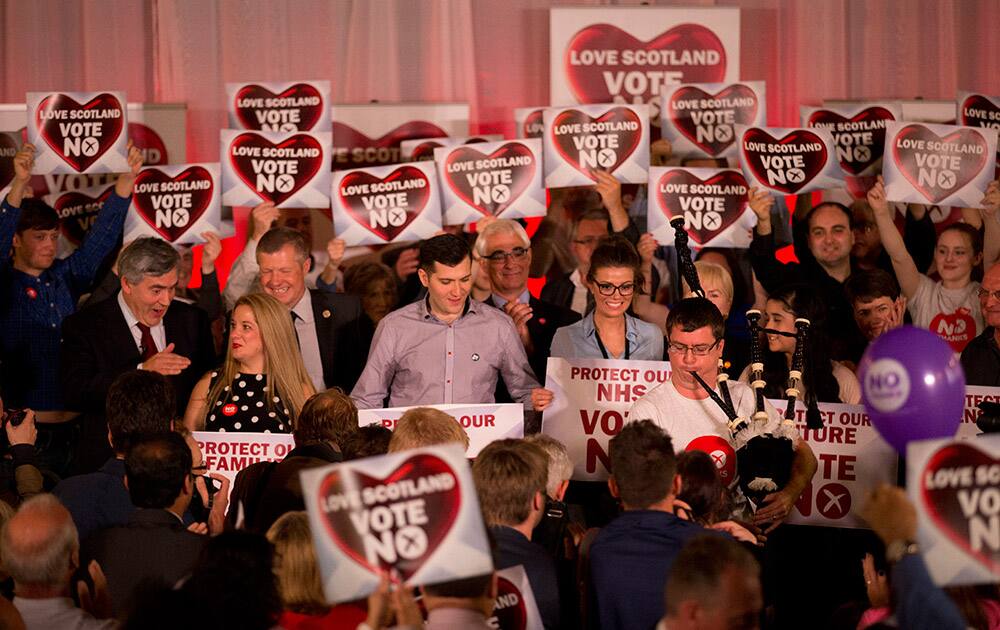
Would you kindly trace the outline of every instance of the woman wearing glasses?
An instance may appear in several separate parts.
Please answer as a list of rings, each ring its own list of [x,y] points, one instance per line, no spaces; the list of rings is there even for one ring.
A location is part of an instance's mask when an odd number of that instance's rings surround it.
[[[978,295],[980,284],[972,279],[973,272],[984,260],[983,252],[984,236],[979,230],[966,223],[954,223],[940,233],[934,253],[934,265],[941,279],[936,282],[918,270],[893,222],[893,214],[887,201],[882,177],[868,193],[868,200],[873,210],[885,250],[889,253],[900,286],[907,299],[908,310],[915,326],[927,328],[940,336],[958,353],[985,328]],[[991,182],[983,202],[983,217],[986,228],[986,243],[990,245],[985,264],[987,269],[995,263],[1000,242],[1000,226],[997,222],[997,209],[1000,205],[1000,189],[997,182]]]
[[[579,322],[559,329],[553,338],[550,356],[566,358],[593,358],[633,360],[663,360],[664,339],[659,327],[627,314],[634,294],[642,291],[641,261],[636,250],[624,237],[612,236],[599,244],[592,254],[586,280],[595,301],[595,308]]]

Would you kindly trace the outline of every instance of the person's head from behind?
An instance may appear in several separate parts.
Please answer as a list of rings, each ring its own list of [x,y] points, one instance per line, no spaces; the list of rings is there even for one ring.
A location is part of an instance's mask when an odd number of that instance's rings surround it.
[[[168,509],[176,514],[183,514],[190,502],[193,489],[192,470],[193,462],[192,453],[183,436],[173,431],[141,437],[132,443],[125,457],[125,482],[132,504],[139,508]]]
[[[112,383],[108,391],[105,407],[110,443],[117,456],[123,457],[128,450],[132,441],[140,437],[169,431],[176,411],[176,401],[173,387],[168,378],[156,372],[141,370],[134,370],[119,375]]]
[[[706,298],[693,297],[680,300],[671,309],[666,321],[668,357],[672,366],[671,381],[680,391],[700,391],[700,386],[690,372],[695,372],[707,383],[714,384],[718,371],[718,366],[724,347],[725,320],[717,307]]]
[[[620,499],[626,511],[653,508],[670,509],[668,504],[681,488],[680,478],[676,473],[676,460],[671,439],[660,427],[650,420],[639,420],[628,424],[609,442],[609,455],[611,463],[611,476],[608,482],[612,495]]]
[[[481,509],[488,525],[501,525],[511,527],[522,527],[529,531],[537,525],[544,513],[548,468],[548,459],[544,450],[536,445],[519,439],[505,439],[491,442],[476,457],[472,469]]]
[[[359,297],[365,314],[376,324],[386,315],[394,309],[398,302],[397,282],[394,272],[386,265],[376,262],[369,262],[355,265],[349,268],[344,275],[344,282],[345,292]]]
[[[665,608],[667,625],[673,630],[753,630],[760,627],[760,615],[763,604],[759,567],[752,555],[736,542],[721,536],[705,534],[691,539],[681,550],[670,569],[665,590]]]
[[[393,435],[390,429],[377,423],[371,424],[361,427],[348,438],[342,446],[342,453],[345,461],[386,454],[389,450],[389,446]]]
[[[536,445],[546,452],[548,463],[546,493],[550,499],[562,502],[574,469],[565,445],[554,438],[545,434],[538,433],[529,435],[524,438],[526,442]]]
[[[985,273],[978,294],[982,313],[987,325],[992,327],[997,330],[1000,330],[1000,264],[994,264]]]
[[[590,208],[580,213],[573,222],[570,234],[570,250],[581,273],[585,276],[589,268],[591,257],[601,240],[609,235],[609,214],[602,208]]]
[[[342,451],[345,443],[358,429],[358,411],[352,399],[337,387],[317,394],[308,399],[298,417],[293,433],[296,446],[318,443],[327,443]]]
[[[45,597],[68,596],[71,577],[79,565],[79,545],[77,531],[69,512],[54,495],[40,494],[25,501],[14,515],[4,524],[0,538],[0,555],[4,569],[14,580],[17,594],[22,597]]]
[[[154,327],[160,323],[176,293],[178,282],[178,269],[180,257],[176,250],[168,243],[160,238],[150,237],[142,237],[133,241],[121,251],[118,260],[118,271],[120,278],[122,297],[137,320],[147,326]]]
[[[458,608],[473,609],[488,617],[492,614],[497,594],[495,574],[491,573],[432,585],[426,585],[421,587],[424,596],[423,601],[428,611],[432,611],[440,608]]]
[[[946,288],[962,288],[970,282],[973,272],[982,262],[983,243],[982,236],[979,230],[966,223],[954,223],[943,230],[938,237],[934,255],[935,266]]]
[[[890,329],[893,323],[894,314],[900,299],[900,288],[894,276],[882,269],[854,272],[846,282],[844,288],[853,311],[854,318],[860,330],[870,342]]]
[[[14,255],[15,267],[31,275],[38,275],[43,271],[51,267],[57,255],[60,220],[57,211],[39,199],[29,197],[22,200],[20,217],[18,221],[12,243]]]
[[[302,298],[306,290],[305,278],[311,268],[310,249],[302,233],[289,227],[276,227],[267,231],[261,238],[257,245],[256,256],[259,267],[260,284],[265,292],[276,299],[289,309],[293,308]]]
[[[611,236],[600,243],[592,253],[586,279],[595,301],[595,315],[611,318],[623,316],[630,306],[635,293],[641,293],[643,289],[643,280],[640,257],[634,246],[622,236]]]
[[[728,318],[734,299],[734,288],[732,276],[726,268],[718,264],[704,260],[697,260],[694,264],[706,298],[716,306],[724,318]],[[682,279],[683,293],[684,298],[696,297],[686,282]]]
[[[389,444],[389,453],[434,445],[454,443],[459,444],[464,449],[468,449],[469,439],[465,431],[454,417],[442,411],[428,407],[418,407],[407,410],[398,420]]]
[[[708,453],[697,450],[688,450],[677,454],[677,472],[681,479],[681,491],[676,498],[690,506],[692,520],[708,526],[726,518],[729,502],[726,488],[718,469]]]
[[[209,393],[208,399],[212,405],[233,393],[229,388],[238,373],[262,375],[266,379],[268,391],[279,391],[293,421],[306,401],[302,386],[311,382],[301,358],[298,344],[287,308],[276,297],[263,293],[250,293],[239,298],[233,310],[230,323],[230,337],[222,378],[216,380]],[[261,412],[273,411],[273,400],[267,399],[267,408]]]
[[[478,235],[474,248],[479,261],[481,272],[488,275],[492,291],[502,296],[516,297],[525,291],[532,257],[530,239],[524,229],[518,222],[508,219],[497,219],[486,226]]]
[[[320,574],[313,545],[307,513],[303,511],[294,511],[283,514],[268,530],[266,536],[274,548],[274,572],[281,597],[285,609],[308,614],[316,614],[329,608],[325,601]]]
[[[472,285],[472,267],[471,252],[464,238],[450,234],[443,234],[421,242],[419,248],[419,260],[418,276],[422,285],[427,288],[428,301],[433,314],[448,321],[458,318],[464,310]]]
[[[250,630],[266,630],[275,626],[282,610],[281,598],[273,570],[274,554],[272,545],[264,535],[241,531],[231,531],[209,538],[190,576],[179,589],[192,601],[192,618],[197,618],[199,627],[234,628]]]
[[[854,243],[854,236],[852,230],[852,213],[847,207],[839,203],[826,201],[821,203],[808,212],[805,219],[807,223],[809,250],[821,265],[828,268],[844,264],[849,260]]]

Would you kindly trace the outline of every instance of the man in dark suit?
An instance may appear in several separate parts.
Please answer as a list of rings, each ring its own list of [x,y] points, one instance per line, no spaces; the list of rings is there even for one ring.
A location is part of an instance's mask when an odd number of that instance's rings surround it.
[[[86,567],[91,559],[97,560],[106,575],[113,608],[116,613],[127,609],[133,595],[146,586],[172,586],[192,570],[207,540],[207,535],[190,532],[183,524],[182,517],[192,498],[192,454],[183,437],[173,432],[144,436],[132,444],[125,460],[125,482],[131,499],[137,508],[126,525],[101,530],[87,540],[80,551]]]
[[[75,471],[83,473],[94,471],[112,455],[104,412],[107,395],[112,382],[125,371],[139,369],[157,372],[170,378],[176,395],[178,416],[184,410],[194,384],[214,363],[214,346],[207,317],[201,309],[173,299],[177,285],[177,269],[180,258],[172,246],[158,238],[146,237],[135,240],[119,256],[120,292],[67,318],[62,327],[60,374],[65,399],[68,407],[84,413]]]
[[[532,257],[529,237],[522,226],[514,220],[497,219],[479,226],[479,234],[475,247],[479,259],[480,271],[489,277],[492,293],[484,302],[506,312],[513,320],[533,370],[539,381],[544,384],[546,365],[553,336],[558,328],[570,325],[580,319],[580,315],[567,308],[531,296],[527,288],[528,275]]]
[[[359,322],[361,311],[360,301],[357,297],[306,288],[306,278],[311,265],[307,243],[300,232],[286,227],[276,227],[265,233],[255,247],[261,288],[289,308],[305,366],[318,392],[336,386],[351,392],[363,368],[368,349],[362,346]]]

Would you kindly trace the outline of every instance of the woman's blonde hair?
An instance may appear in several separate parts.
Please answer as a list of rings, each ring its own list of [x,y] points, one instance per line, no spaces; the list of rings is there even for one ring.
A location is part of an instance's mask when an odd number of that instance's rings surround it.
[[[315,393],[311,380],[304,366],[288,309],[274,297],[260,293],[246,294],[236,302],[233,312],[242,305],[251,310],[258,327],[264,355],[264,369],[266,380],[268,408],[274,410],[273,393],[277,391],[289,412],[289,420],[294,428],[298,414],[308,397]],[[228,349],[221,376],[212,386],[209,392],[207,410],[213,409],[217,401],[225,402],[233,393],[231,386],[239,370],[237,360],[233,358],[231,344]]]
[[[707,261],[695,261],[694,265],[698,273],[699,278],[703,285],[710,284],[717,287],[727,298],[731,303],[734,299],[734,287],[732,278],[728,270],[718,264]],[[682,287],[685,295],[690,294],[690,289],[686,282],[682,278]]]
[[[329,608],[325,601],[307,515],[305,511],[292,511],[281,516],[266,532],[266,538],[275,546],[274,571],[282,601],[285,609],[303,613],[320,613]]]

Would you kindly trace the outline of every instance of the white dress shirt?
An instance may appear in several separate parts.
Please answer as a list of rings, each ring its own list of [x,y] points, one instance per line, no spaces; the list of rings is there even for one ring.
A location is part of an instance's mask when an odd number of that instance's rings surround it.
[[[138,350],[142,355],[141,331],[137,325],[139,322],[125,301],[121,292],[118,293],[117,300]],[[165,330],[162,317],[160,321],[156,326],[150,327],[150,331],[154,342],[156,346],[155,351],[158,352],[162,351],[166,346]]]

